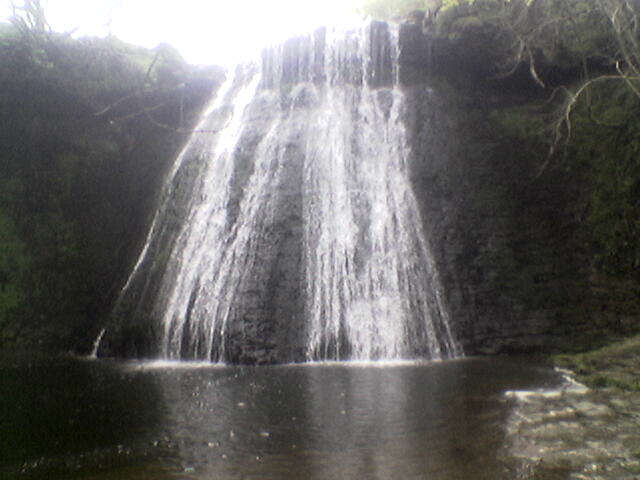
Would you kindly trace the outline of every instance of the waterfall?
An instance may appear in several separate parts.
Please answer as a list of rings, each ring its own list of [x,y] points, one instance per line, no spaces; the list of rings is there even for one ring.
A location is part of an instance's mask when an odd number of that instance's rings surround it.
[[[97,359],[98,355],[98,350],[103,337],[106,332],[106,328],[102,328],[98,335],[95,339],[92,345],[92,349],[87,358],[90,359]]]
[[[147,340],[156,343],[157,354],[165,358],[196,358],[217,361],[443,358],[460,354],[451,331],[441,285],[408,175],[410,148],[404,123],[406,105],[398,80],[398,32],[391,26],[377,21],[350,31],[323,29],[264,50],[260,63],[239,66],[231,72],[206,111],[202,121],[170,171],[162,199],[139,258],[124,287],[116,309],[123,321],[151,323],[157,333]]]

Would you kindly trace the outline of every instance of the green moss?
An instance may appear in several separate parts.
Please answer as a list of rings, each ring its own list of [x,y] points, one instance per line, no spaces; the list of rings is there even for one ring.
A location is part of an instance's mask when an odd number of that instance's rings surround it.
[[[7,277],[25,270],[29,265],[29,261],[25,254],[24,246],[19,237],[14,222],[5,213],[0,210],[0,252],[2,252],[2,263],[0,263],[0,268],[3,273],[3,278]]]
[[[604,273],[622,278],[634,278],[640,282],[640,185],[640,119],[637,114],[640,100],[623,82],[598,85],[589,91],[573,114],[574,129],[570,147],[570,164],[589,166],[592,187],[589,213],[586,224],[590,229],[596,254],[596,265]]]
[[[15,224],[5,213],[0,210],[0,345],[15,335],[15,323],[27,297],[27,276],[32,260],[27,251],[26,246],[19,236]]]
[[[548,142],[548,137],[549,125],[545,120],[545,116],[541,114],[539,109],[534,106],[526,105],[528,106],[521,106],[509,107],[501,109],[495,109],[490,112],[489,120],[495,124],[506,135],[529,141],[537,141]]]
[[[637,381],[633,381],[600,374],[599,375],[589,376],[585,377],[583,381],[588,386],[593,389],[613,388],[625,391],[631,391],[635,392],[640,391],[640,383]]]
[[[584,353],[572,355],[557,355],[552,358],[556,365],[570,369],[576,373],[579,380],[594,389],[609,388],[614,388],[626,391],[640,392],[640,381],[637,377],[637,366],[640,360],[640,335],[618,342],[599,349]]]

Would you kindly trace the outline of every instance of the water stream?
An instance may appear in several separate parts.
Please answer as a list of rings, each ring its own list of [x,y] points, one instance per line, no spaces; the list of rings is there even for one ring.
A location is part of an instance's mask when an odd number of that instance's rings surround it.
[[[172,359],[202,359],[248,363],[338,359],[366,360],[419,358],[438,359],[461,355],[451,328],[439,276],[409,178],[409,146],[404,123],[406,104],[397,79],[398,33],[393,26],[375,22],[346,32],[324,29],[265,50],[259,63],[240,66],[228,75],[193,136],[171,170],[159,208],[142,251],[117,303],[116,315],[132,324],[151,324],[145,343],[153,344],[151,356]]]

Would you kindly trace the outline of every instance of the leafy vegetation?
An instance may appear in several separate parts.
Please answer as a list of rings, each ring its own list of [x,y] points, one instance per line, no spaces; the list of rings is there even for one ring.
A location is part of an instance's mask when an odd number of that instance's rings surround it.
[[[590,94],[574,112],[574,137],[567,152],[571,155],[569,162],[587,164],[592,185],[589,214],[587,221],[595,242],[596,264],[598,268],[608,274],[640,280],[640,119],[637,114],[640,109],[640,99],[621,83],[612,88],[604,85],[591,89]]]
[[[25,245],[20,238],[13,221],[4,212],[0,212],[0,250],[3,254],[0,258],[0,322],[0,328],[8,328],[17,321],[16,315],[28,296],[25,290],[25,279],[28,273],[30,265],[30,258],[27,254]]]
[[[623,0],[475,0],[448,5],[438,17],[437,35],[469,44],[477,37],[490,42],[482,48],[492,51],[486,57],[495,62],[496,80],[505,79],[526,67],[530,80],[539,87],[541,101],[534,105],[501,111],[499,122],[505,133],[528,143],[535,142],[548,148],[548,156],[540,159],[541,171],[552,165],[584,174],[590,187],[588,206],[584,226],[590,234],[594,268],[608,275],[640,281],[640,164],[638,112],[640,108],[640,4]]]
[[[640,301],[640,153],[638,149],[640,98],[640,3],[623,0],[474,0],[443,3],[433,24],[422,26],[431,50],[431,85],[445,96],[473,97],[473,90],[482,92],[468,106],[483,105],[489,137],[507,148],[490,154],[509,158],[534,187],[519,184],[513,195],[526,219],[531,219],[531,204],[537,197],[521,198],[528,192],[549,190],[555,196],[538,199],[549,204],[538,209],[547,213],[538,219],[540,224],[554,225],[565,244],[536,243],[534,249],[513,248],[514,256],[487,260],[476,257],[481,264],[494,264],[504,285],[492,286],[524,293],[531,308],[554,304],[554,312],[564,318],[599,318],[573,330],[583,329],[574,347],[588,346],[595,336],[637,332]],[[537,277],[557,281],[565,268],[575,277],[552,294],[546,289],[535,290]],[[415,23],[416,16],[405,13],[416,5],[392,2],[396,11],[385,16]],[[552,254],[543,248],[566,254],[566,261],[554,265],[551,272],[545,272]],[[524,218],[521,225],[522,238],[512,237],[513,242],[532,238],[537,229],[526,230]],[[423,2],[423,10],[434,3]]]
[[[563,140],[562,148],[555,146],[554,119],[564,111],[564,104],[531,105],[521,106],[495,111],[492,119],[506,135],[531,146],[531,150],[540,152],[540,169],[551,169],[557,175],[558,169],[571,175],[584,185],[585,206],[580,218],[584,238],[588,239],[593,268],[603,274],[633,282],[628,286],[618,286],[624,290],[633,289],[632,284],[640,282],[640,125],[637,113],[640,108],[640,99],[622,82],[594,84],[571,112],[571,135]],[[551,157],[543,155],[545,150],[554,152]]]
[[[587,80],[591,78],[589,69],[607,69],[626,82],[635,93],[639,94],[640,51],[638,42],[639,16],[640,6],[628,0],[367,0],[363,6],[363,11],[375,18],[405,20],[414,9],[421,9],[437,16],[430,19],[434,24],[430,33],[442,38],[460,39],[472,46],[474,39],[481,38],[488,43],[483,48],[493,50],[498,63],[497,67],[503,76],[512,75],[521,64],[526,64],[529,68],[533,79],[542,87],[557,84],[557,79],[543,77],[538,69],[546,69],[550,75],[558,72],[552,72],[549,67],[565,70],[579,68],[585,75]]]
[[[30,342],[41,345],[69,348],[80,342],[88,347],[96,333],[92,320],[107,311],[131,262],[167,164],[183,142],[199,110],[223,77],[221,68],[197,69],[186,64],[174,49],[166,44],[150,50],[128,45],[113,37],[76,39],[50,31],[37,1],[26,2],[11,24],[0,24],[0,139],[3,146],[0,161],[0,345]]]
[[[362,13],[376,19],[385,20],[396,20],[405,18],[412,12],[418,10],[430,11],[433,12],[442,8],[447,9],[472,3],[475,0],[364,0],[360,9]]]

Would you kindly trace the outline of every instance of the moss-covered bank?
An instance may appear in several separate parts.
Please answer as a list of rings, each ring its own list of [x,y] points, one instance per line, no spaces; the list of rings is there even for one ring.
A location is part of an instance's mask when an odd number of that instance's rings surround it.
[[[553,360],[556,365],[569,369],[574,372],[579,381],[594,389],[610,388],[633,392],[640,392],[640,377],[638,373],[638,365],[640,365],[640,336],[634,336],[595,350],[579,354],[554,356]]]

